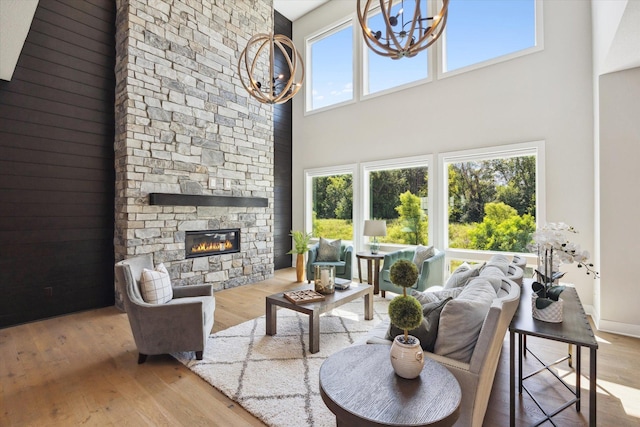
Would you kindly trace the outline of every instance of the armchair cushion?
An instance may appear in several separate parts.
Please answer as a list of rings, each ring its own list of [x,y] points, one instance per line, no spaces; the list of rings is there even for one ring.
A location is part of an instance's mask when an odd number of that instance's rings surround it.
[[[415,253],[413,259],[413,263],[417,266],[419,275],[421,273],[423,266],[425,260],[432,257],[435,253],[434,246],[426,246],[418,245],[415,250]]]
[[[330,241],[321,237],[319,243],[317,254],[317,262],[336,262],[340,261],[341,239]]]
[[[173,298],[173,292],[169,274],[165,266],[161,263],[153,270],[146,268],[143,269],[140,280],[140,287],[142,296],[144,301],[151,304],[163,304],[169,301]]]

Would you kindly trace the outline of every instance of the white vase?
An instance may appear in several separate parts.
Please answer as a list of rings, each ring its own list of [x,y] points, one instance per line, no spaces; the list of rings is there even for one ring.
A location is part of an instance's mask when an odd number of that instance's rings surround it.
[[[563,302],[562,298],[548,306],[543,309],[538,309],[536,306],[536,301],[538,297],[537,293],[533,293],[531,302],[532,306],[532,314],[533,318],[539,320],[551,323],[561,323],[563,320]]]
[[[420,345],[420,341],[415,337],[408,335],[415,341],[411,344],[406,344],[399,339],[404,339],[404,335],[398,335],[394,340],[390,352],[390,360],[395,373],[402,378],[413,379],[419,376],[424,366],[424,358],[423,351]]]

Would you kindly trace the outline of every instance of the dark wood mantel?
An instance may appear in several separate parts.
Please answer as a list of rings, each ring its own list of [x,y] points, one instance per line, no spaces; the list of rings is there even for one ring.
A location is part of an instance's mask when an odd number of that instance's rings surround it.
[[[230,207],[268,207],[268,199],[260,197],[241,197],[227,196],[205,195],[172,194],[168,193],[149,193],[149,205],[179,206],[207,206]]]

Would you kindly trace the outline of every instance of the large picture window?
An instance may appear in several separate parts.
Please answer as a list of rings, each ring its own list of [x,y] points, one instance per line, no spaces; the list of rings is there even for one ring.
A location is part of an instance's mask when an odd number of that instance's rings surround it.
[[[332,167],[305,170],[305,232],[311,232],[314,238],[340,239],[353,242],[358,250],[368,249],[369,237],[363,235],[364,220],[385,220],[388,235],[379,238],[382,252],[389,252],[405,247],[420,245],[432,245],[445,252],[450,267],[463,262],[480,262],[488,260],[495,252],[518,253],[534,263],[536,255],[529,252],[528,245],[538,223],[544,223],[544,141],[515,144],[440,154],[436,166],[431,155],[416,156]]]
[[[539,204],[542,178],[540,157],[543,147],[542,143],[530,143],[490,150],[462,153],[452,153],[443,155],[441,164],[446,175],[443,179],[446,206],[444,206],[446,222],[448,250],[483,251],[521,253],[528,252],[527,246],[536,227],[536,221],[541,210]]]
[[[364,219],[373,219],[384,220],[387,225],[387,236],[377,239],[384,245],[429,245],[429,156],[400,159],[391,162],[376,162],[363,164],[364,178]]]
[[[349,21],[308,39],[307,44],[307,62],[308,66],[307,87],[307,111],[312,111],[351,101],[354,97],[353,88],[353,24]]]
[[[353,217],[354,191],[353,172],[348,169],[325,169],[325,170],[306,171],[307,205],[309,215],[307,219],[306,231],[311,233],[314,238],[340,239],[351,241],[353,237]]]

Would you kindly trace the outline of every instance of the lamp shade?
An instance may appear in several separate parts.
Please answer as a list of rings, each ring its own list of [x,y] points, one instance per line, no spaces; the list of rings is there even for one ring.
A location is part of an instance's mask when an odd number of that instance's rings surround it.
[[[364,230],[363,235],[366,236],[373,236],[371,237],[380,236],[386,236],[386,221],[382,220],[365,220],[364,226]]]

